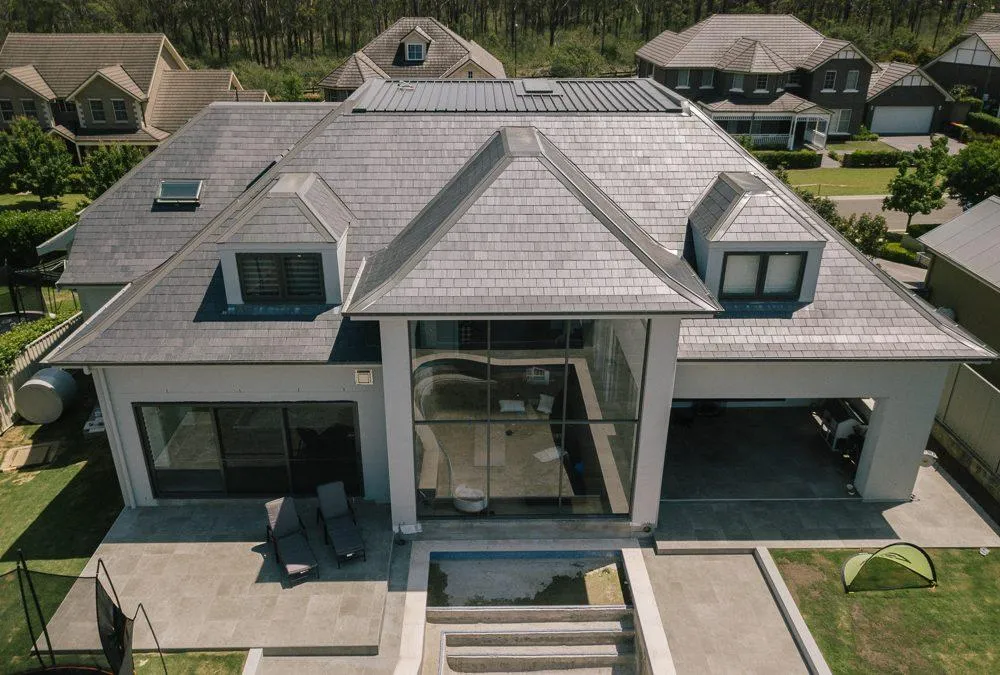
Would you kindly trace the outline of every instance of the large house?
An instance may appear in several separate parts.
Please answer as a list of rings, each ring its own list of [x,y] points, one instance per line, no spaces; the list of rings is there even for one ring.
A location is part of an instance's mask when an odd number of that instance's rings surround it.
[[[865,500],[909,500],[945,377],[954,362],[988,360],[996,355],[884,275],[699,109],[651,79],[541,80],[370,81],[342,105],[212,105],[83,213],[62,283],[93,299],[111,296],[46,362],[93,373],[126,505],[157,505],[187,499],[312,493],[318,483],[339,478],[351,494],[390,503],[394,527],[418,526],[423,519],[518,516],[617,518],[639,526],[657,523],[666,459],[676,453],[670,417],[726,408],[743,410],[740,438],[785,433],[770,415],[782,410],[808,428],[810,407],[857,398],[874,403],[851,485]],[[801,442],[791,437],[776,446],[793,464]],[[797,490],[803,482],[770,475],[767,483]],[[817,461],[838,463],[840,453],[823,451]],[[710,435],[725,424],[717,417],[701,430]]]
[[[319,83],[326,101],[343,101],[366,81],[373,79],[489,79],[506,77],[503,65],[496,57],[472,40],[465,39],[432,17],[402,17],[357,52],[353,54]]]
[[[88,147],[111,142],[150,146],[159,145],[206,105],[215,101],[269,102],[268,94],[260,90],[244,90],[234,73],[228,70],[190,70],[164,34],[67,34],[9,33],[0,49],[0,130],[19,116],[35,117],[43,127],[62,137],[80,155]]]
[[[870,77],[877,66],[850,42],[828,38],[791,15],[718,15],[712,16],[679,33],[665,31],[637,50],[638,76],[650,77],[699,104],[715,121],[732,134],[750,136],[756,145],[792,147],[807,145],[822,149],[828,137],[841,138],[856,133],[863,122]]]
[[[872,74],[867,93],[867,107],[864,124],[873,132],[886,135],[897,134],[927,134],[940,128],[948,118],[953,97],[921,68],[912,64],[897,62],[878,63],[878,68]]]

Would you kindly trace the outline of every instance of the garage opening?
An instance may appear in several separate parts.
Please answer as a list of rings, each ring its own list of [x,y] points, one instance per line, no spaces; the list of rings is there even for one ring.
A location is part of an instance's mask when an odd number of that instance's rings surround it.
[[[801,499],[858,499],[853,483],[873,403],[859,399],[785,400],[702,400],[674,401],[671,418],[661,496],[663,500],[778,500]]]
[[[934,106],[876,106],[873,113],[871,129],[874,133],[886,135],[906,135],[925,134],[930,133],[935,109]]]

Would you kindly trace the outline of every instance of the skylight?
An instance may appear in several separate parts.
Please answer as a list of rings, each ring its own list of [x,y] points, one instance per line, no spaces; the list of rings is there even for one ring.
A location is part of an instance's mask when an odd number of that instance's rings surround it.
[[[163,180],[160,184],[157,196],[155,200],[157,204],[199,204],[202,185],[202,180]]]

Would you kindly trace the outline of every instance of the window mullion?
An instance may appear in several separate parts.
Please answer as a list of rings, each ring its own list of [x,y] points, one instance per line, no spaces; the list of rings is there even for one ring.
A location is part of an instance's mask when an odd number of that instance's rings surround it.
[[[765,288],[767,272],[768,262],[771,257],[767,254],[760,254],[760,263],[758,269],[758,275],[756,292],[755,294],[757,298],[763,298]]]

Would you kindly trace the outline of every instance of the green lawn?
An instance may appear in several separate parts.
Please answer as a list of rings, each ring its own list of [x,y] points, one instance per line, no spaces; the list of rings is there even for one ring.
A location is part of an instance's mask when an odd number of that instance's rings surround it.
[[[794,186],[804,188],[815,194],[826,196],[851,195],[877,195],[886,194],[888,181],[897,174],[897,168],[819,168],[813,169],[788,170],[789,182]]]
[[[30,194],[15,194],[5,193],[0,195],[0,211],[16,210],[27,211],[43,208],[37,196]],[[73,211],[79,210],[81,201],[90,201],[82,194],[73,193],[64,195],[58,200],[48,200],[43,206],[47,209],[59,209]]]
[[[171,675],[232,675],[241,672],[246,658],[246,652],[190,652],[188,653],[171,653],[165,654],[167,672]],[[137,675],[163,675],[163,666],[158,655],[154,653],[136,654],[135,662]]]
[[[982,673],[1000,671],[1000,649],[996,640],[1000,633],[1000,550],[983,557],[976,549],[930,549],[929,553],[937,570],[939,585],[935,588],[917,588],[907,590],[845,594],[839,573],[842,563],[856,551],[846,550],[775,550],[771,552],[804,618],[834,673],[924,673],[953,672]]]
[[[851,152],[859,150],[866,150],[889,151],[896,150],[893,147],[881,141],[848,141],[836,143],[827,143],[826,150],[833,150],[837,152]]]

